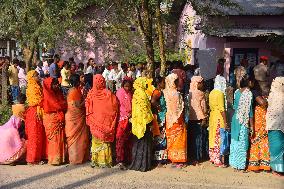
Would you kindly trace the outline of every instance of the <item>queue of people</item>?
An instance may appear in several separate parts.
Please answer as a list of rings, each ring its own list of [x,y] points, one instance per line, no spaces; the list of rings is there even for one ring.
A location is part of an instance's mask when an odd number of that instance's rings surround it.
[[[224,62],[219,61],[212,91],[202,76],[191,66],[183,67],[182,62],[174,62],[172,68],[167,70],[167,77],[162,77],[158,74],[153,78],[147,78],[141,65],[136,66],[124,64],[119,68],[117,63],[103,66],[96,66],[93,59],[89,60],[85,72],[83,66],[70,63],[73,59],[63,62],[61,69],[59,64],[60,58],[55,56],[54,62],[49,67],[49,74],[44,74],[40,63],[35,70],[28,71],[26,78],[26,90],[18,95],[13,94],[13,114],[8,122],[0,128],[1,137],[0,142],[0,164],[13,164],[23,160],[32,165],[47,163],[51,165],[60,165],[64,163],[79,164],[90,161],[92,167],[111,167],[117,164],[121,170],[127,169],[139,171],[150,171],[155,165],[160,168],[170,163],[173,168],[184,168],[189,164],[197,166],[203,161],[209,160],[216,167],[225,168],[229,166],[238,171],[272,171],[279,176],[283,176],[284,168],[284,119],[284,77],[283,73],[276,74],[271,83],[267,57],[261,57],[260,64],[256,66],[249,72],[242,66],[237,67],[235,73],[235,86],[230,86],[224,76]],[[12,64],[11,73],[16,73],[17,65]]]

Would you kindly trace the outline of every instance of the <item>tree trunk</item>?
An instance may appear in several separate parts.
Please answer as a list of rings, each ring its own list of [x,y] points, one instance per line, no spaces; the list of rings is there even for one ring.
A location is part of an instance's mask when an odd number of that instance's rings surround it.
[[[166,61],[165,50],[164,37],[162,24],[161,15],[161,10],[160,8],[161,0],[157,0],[156,5],[156,11],[157,25],[157,29],[159,44],[159,49],[161,65],[160,75],[163,76],[165,76],[166,68]]]
[[[2,105],[6,105],[8,102],[8,87],[7,80],[8,76],[7,72],[8,68],[9,65],[5,65],[7,64],[5,62],[3,66],[2,65],[1,74],[1,86],[2,84],[1,89],[1,103]]]
[[[37,42],[38,44],[38,39],[36,38],[33,42],[32,44],[28,45],[29,44],[24,45],[23,50],[23,58],[26,64],[26,68],[27,72],[31,70],[35,56],[34,58]]]
[[[143,41],[145,45],[147,56],[147,76],[149,77],[153,77],[154,75],[154,53],[153,40],[152,36],[153,30],[152,25],[153,27],[152,17],[151,13],[149,9],[149,0],[142,0],[141,3],[141,11],[139,7],[136,7],[138,19],[138,23],[143,37]]]

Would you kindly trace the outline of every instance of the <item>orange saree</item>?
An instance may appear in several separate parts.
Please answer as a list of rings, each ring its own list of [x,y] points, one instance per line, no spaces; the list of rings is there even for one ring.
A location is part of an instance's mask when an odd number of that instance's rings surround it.
[[[52,84],[55,80],[51,78],[48,78],[44,80],[43,90],[44,96],[43,107],[44,105],[44,111],[43,122],[47,138],[48,158],[48,164],[55,165],[59,165],[65,162],[65,139],[64,124],[65,120],[64,116],[64,112],[66,109],[66,104],[65,100],[61,91],[56,91],[52,88]]]
[[[69,162],[71,164],[79,164],[83,163],[88,160],[89,156],[89,131],[87,125],[86,126],[85,113],[84,104],[82,105],[83,100],[82,95],[79,89],[75,88],[71,88],[67,96],[68,107],[67,112],[65,115],[65,121],[66,123],[65,128],[67,147]]]
[[[168,159],[173,163],[185,163],[187,160],[187,135],[186,126],[183,119],[183,115],[181,115],[177,122],[173,124],[173,126],[169,128],[168,125],[166,130],[167,136],[167,143]]]

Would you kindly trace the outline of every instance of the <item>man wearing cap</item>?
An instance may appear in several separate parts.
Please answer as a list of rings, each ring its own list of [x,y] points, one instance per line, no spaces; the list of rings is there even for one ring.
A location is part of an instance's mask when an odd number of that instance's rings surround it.
[[[269,75],[268,61],[268,57],[266,56],[261,56],[260,59],[260,63],[256,66],[254,68],[254,75],[257,82],[259,88],[263,96],[268,96],[270,88]]]

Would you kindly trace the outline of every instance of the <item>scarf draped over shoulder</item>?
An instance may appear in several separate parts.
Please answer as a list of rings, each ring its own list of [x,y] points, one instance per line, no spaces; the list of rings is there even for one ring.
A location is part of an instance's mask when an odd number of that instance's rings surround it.
[[[131,119],[132,125],[132,133],[139,139],[143,137],[145,133],[146,129],[146,125],[152,122],[153,118],[153,115],[151,109],[151,105],[147,93],[146,95],[147,85],[147,78],[143,77],[138,77],[135,81],[133,86],[135,90],[132,101],[132,121]]]
[[[166,77],[166,87],[164,91],[163,91],[165,98],[167,107],[166,118],[167,128],[171,128],[173,125],[173,124],[177,122],[183,112],[184,106],[184,104],[182,96],[177,90],[177,88],[175,82],[178,78],[178,75],[173,73]]]
[[[268,107],[266,116],[267,124],[267,130],[281,130],[284,134],[284,77],[277,77],[273,80],[270,93],[268,99]]]
[[[118,113],[118,104],[116,96],[109,91],[106,87],[106,82],[103,76],[98,74],[93,77],[93,87],[89,92],[87,96],[85,104],[86,106],[86,120],[87,124],[90,128],[92,135],[101,140],[105,142],[113,142],[115,135],[115,129],[116,121]]]

